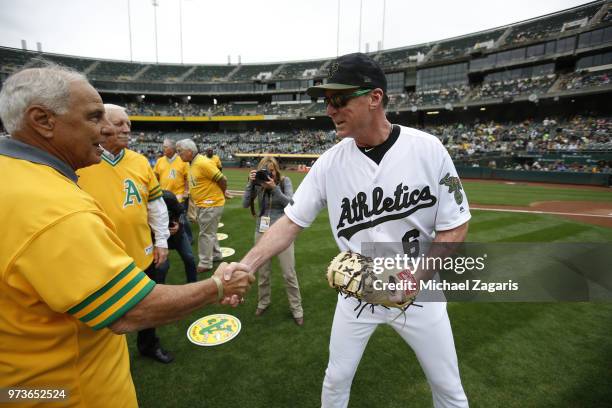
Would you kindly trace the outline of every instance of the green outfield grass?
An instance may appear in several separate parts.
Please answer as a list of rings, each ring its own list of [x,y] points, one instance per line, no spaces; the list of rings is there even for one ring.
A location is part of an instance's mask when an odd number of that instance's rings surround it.
[[[176,355],[175,363],[164,365],[139,357],[135,349],[135,335],[129,336],[133,376],[141,407],[315,407],[320,405],[320,390],[328,355],[328,341],[336,298],[323,277],[327,262],[338,252],[330,232],[326,212],[322,212],[312,226],[301,234],[296,244],[296,259],[305,313],[305,327],[297,327],[291,318],[279,272],[273,274],[273,304],[265,315],[255,318],[256,287],[249,295],[245,304],[233,310],[214,306],[196,312],[183,321],[162,327],[158,331],[164,346]],[[610,335],[612,304],[578,303],[520,304],[512,303],[452,303],[448,305],[463,383],[472,407],[602,407],[612,405],[612,339]],[[428,407],[432,405],[429,388],[413,352],[390,328],[381,326],[372,337],[360,365],[352,389],[350,407]],[[473,211],[468,241],[548,242],[553,241],[612,242],[612,229],[575,222],[554,216]],[[464,185],[471,203],[487,204],[526,204],[530,201],[555,200],[612,200],[611,192],[575,191],[565,187],[546,188],[503,184],[495,185],[468,182]],[[186,339],[186,330],[196,318],[215,312],[228,312],[237,316],[243,323],[242,333],[235,339],[219,347],[207,348],[193,345]],[[241,209],[239,197],[228,202],[222,220],[225,226],[220,230],[230,236],[220,244],[237,249],[231,260],[239,260],[252,245],[254,222],[248,209]],[[180,259],[172,251],[169,284],[183,283],[185,278]],[[246,170],[225,170],[231,189],[242,190],[246,180]],[[302,174],[289,173],[296,186]]]
[[[499,205],[508,205],[525,206],[532,202],[539,201],[612,201],[612,189],[590,190],[560,185],[543,186],[539,185],[529,185],[520,183],[514,184],[507,184],[503,182],[495,183],[471,181],[466,181],[462,183],[468,195],[468,199],[472,202],[480,204]]]
[[[537,185],[530,185],[518,182],[513,184],[508,184],[503,182],[495,183],[472,181],[462,181],[463,185],[467,194],[470,203],[493,205],[507,205],[524,206],[536,201],[605,201],[612,202],[612,189],[589,190],[579,189],[570,186],[556,185],[543,186]],[[223,172],[228,178],[230,190],[244,190],[249,170],[243,169],[227,169]],[[287,172],[286,175],[290,177],[294,186],[298,185],[306,174],[295,172]]]

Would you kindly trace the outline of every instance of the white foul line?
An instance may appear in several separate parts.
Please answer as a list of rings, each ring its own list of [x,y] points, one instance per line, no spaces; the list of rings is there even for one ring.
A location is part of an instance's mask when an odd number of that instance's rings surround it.
[[[471,207],[470,210],[495,211],[503,212],[520,213],[540,214],[553,215],[578,216],[584,217],[607,218],[612,218],[612,214],[608,215],[585,214],[581,213],[554,212],[533,210],[503,209],[505,208],[485,208]]]

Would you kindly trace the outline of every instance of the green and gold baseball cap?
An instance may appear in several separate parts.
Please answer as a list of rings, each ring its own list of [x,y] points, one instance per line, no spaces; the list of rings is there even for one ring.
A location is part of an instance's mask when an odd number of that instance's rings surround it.
[[[381,88],[386,95],[387,87],[387,82],[386,77],[380,65],[369,56],[363,53],[353,53],[339,57],[330,64],[328,78],[326,83],[308,88],[306,92],[309,96],[316,97],[320,97],[324,96],[327,90],[343,91],[362,89],[370,89]]]

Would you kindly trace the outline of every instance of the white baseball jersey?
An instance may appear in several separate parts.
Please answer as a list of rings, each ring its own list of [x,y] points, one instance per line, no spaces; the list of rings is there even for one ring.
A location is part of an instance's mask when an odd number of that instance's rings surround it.
[[[361,252],[361,242],[398,242],[418,239],[420,243],[427,244],[435,238],[435,231],[450,230],[463,224],[471,218],[468,203],[450,156],[439,140],[430,134],[411,128],[401,126],[400,135],[378,165],[359,150],[353,139],[346,138],[323,154],[315,163],[295,193],[292,203],[285,208],[285,213],[293,222],[302,227],[309,227],[321,209],[327,205],[332,230],[339,249]]]
[[[284,208],[286,215],[300,227],[308,227],[323,207],[327,206],[332,230],[339,249],[362,252],[362,243],[389,243],[418,241],[422,251],[435,237],[435,231],[449,230],[462,225],[470,219],[469,207],[450,156],[436,137],[412,128],[400,127],[397,139],[384,155],[378,164],[361,151],[352,139],[345,139],[322,155],[300,185],[293,197],[293,203]],[[328,408],[346,408],[349,401],[351,383],[369,338],[379,324],[388,324],[413,348],[431,387],[435,407],[467,407],[467,400],[461,384],[453,338],[445,302],[432,302],[409,308],[404,319],[397,319],[398,311],[379,307],[363,313],[358,319],[357,310],[366,306],[355,299],[338,295],[330,339],[330,353],[321,396],[322,406]]]

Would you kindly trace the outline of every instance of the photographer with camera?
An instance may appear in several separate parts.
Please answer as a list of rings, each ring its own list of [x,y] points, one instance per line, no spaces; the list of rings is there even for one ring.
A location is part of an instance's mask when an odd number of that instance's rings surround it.
[[[293,191],[291,180],[287,177],[281,176],[278,162],[273,157],[265,156],[259,163],[256,170],[251,170],[249,176],[242,203],[244,208],[250,208],[252,215],[256,218],[255,239],[256,243],[272,224],[282,217],[284,207],[292,201]],[[302,326],[304,322],[299,286],[295,268],[294,247],[293,242],[287,249],[277,255],[281,268],[289,302],[289,306],[295,322],[298,326]],[[256,315],[261,316],[267,309],[271,302],[271,261],[269,260],[258,269],[258,303]],[[255,211],[255,198],[258,202],[258,212]]]

